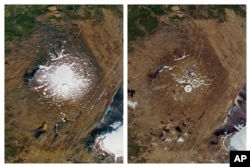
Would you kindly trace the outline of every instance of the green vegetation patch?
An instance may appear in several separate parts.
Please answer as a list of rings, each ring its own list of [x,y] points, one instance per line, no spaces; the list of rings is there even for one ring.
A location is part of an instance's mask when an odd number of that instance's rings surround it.
[[[159,26],[159,21],[157,16],[159,16],[165,14],[164,6],[156,5],[147,5],[143,6],[137,5],[132,5],[134,6],[129,6],[128,17],[128,41],[132,41],[136,40],[137,37],[141,37],[147,34],[153,34],[158,26]]]
[[[35,23],[33,19],[33,18],[30,17],[26,15],[20,15],[22,14],[15,16],[5,17],[5,36],[6,41],[12,40],[14,36],[15,37],[19,37],[23,35],[24,34],[29,34],[34,27]]]
[[[183,6],[184,10],[188,12],[192,18],[197,19],[212,19],[216,20],[221,23],[226,21],[227,19],[225,9],[230,9],[234,11],[236,15],[238,15],[242,17],[246,17],[246,10],[244,9],[244,5],[188,5],[187,7]]]
[[[19,14],[15,16],[5,17],[5,40],[8,41],[12,40],[15,37],[20,37],[24,35],[29,35],[32,31],[35,26],[35,22],[34,18],[27,15]]]
[[[153,11],[153,13],[160,16],[165,14],[165,9],[164,11],[163,6],[157,5],[153,5],[151,6],[145,6],[147,7]]]
[[[25,37],[30,35],[33,31],[35,27],[36,23],[36,19],[35,17],[45,12],[45,6],[33,5],[25,5],[27,6],[21,5],[8,5],[6,6],[5,7],[5,41],[10,41],[15,38],[18,37]]]
[[[81,5],[64,5],[66,6],[62,6],[67,10],[69,10],[78,11],[80,9]]]
[[[139,14],[138,23],[144,27],[147,33],[148,33],[152,34],[155,29],[157,28],[159,23],[157,18],[156,17],[151,15],[152,11],[151,11],[147,8],[141,8],[141,10],[139,10]]]

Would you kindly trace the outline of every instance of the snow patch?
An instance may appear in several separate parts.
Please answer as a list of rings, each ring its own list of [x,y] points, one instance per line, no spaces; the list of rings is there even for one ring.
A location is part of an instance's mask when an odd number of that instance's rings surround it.
[[[184,54],[182,57],[174,59],[176,61],[182,60],[183,59],[187,57],[189,57],[189,55]]]
[[[161,72],[166,69],[166,70],[170,71],[174,68],[173,67],[167,66],[166,65],[162,67],[162,71],[158,71]]]
[[[73,95],[77,94],[88,87],[90,83],[90,79],[79,76],[70,65],[71,64],[61,64],[63,65],[47,67],[42,67],[42,70],[38,72],[42,75],[41,79],[38,79],[38,82],[42,82],[43,84],[35,88],[40,89],[45,87],[47,88],[43,90],[43,94],[50,94],[53,96],[60,97],[58,98],[68,99],[72,97]]]
[[[185,92],[189,93],[190,92],[192,91],[192,86],[190,85],[186,85],[184,88]]]
[[[72,56],[64,53],[64,48],[58,52],[54,51],[49,53],[51,57],[51,61],[44,65],[39,65],[38,69],[31,80],[31,85],[35,90],[40,92],[47,98],[52,98],[53,100],[57,99],[64,100],[74,99],[73,100],[87,92],[92,82],[92,72],[89,64],[79,57]]]
[[[246,150],[246,127],[247,126],[243,127],[240,131],[235,133],[232,137],[230,141],[230,145],[233,149],[240,150]]]
[[[179,143],[185,142],[184,141],[184,139],[180,137],[177,139],[178,144]]]
[[[136,101],[134,102],[130,100],[128,100],[127,103],[129,108],[130,108],[134,110],[138,104],[138,102]]]
[[[119,129],[118,128],[122,126],[122,122],[120,121],[115,121],[114,123],[109,126],[111,127],[115,130]]]
[[[167,138],[163,141],[167,142],[171,142],[173,140],[169,138]]]
[[[151,143],[152,146],[158,146],[158,144],[156,143]]]
[[[205,76],[201,76],[201,74],[199,74],[194,71],[186,71],[184,75],[170,74],[172,75],[174,80],[180,84],[183,85],[181,84],[186,84],[186,86],[184,88],[185,92],[191,92],[193,88],[197,88],[201,86],[211,85],[209,84],[210,80]]]
[[[69,56],[69,54],[64,54],[65,49],[63,49],[58,52],[55,51],[53,52],[48,53],[50,54],[51,58],[52,61],[60,59],[64,57]]]
[[[115,131],[110,132],[112,133],[107,133],[103,135],[97,137],[96,140],[96,145],[97,143],[100,147],[100,149],[105,151],[115,156],[115,161],[117,161],[117,157],[123,156],[123,126],[121,126]]]

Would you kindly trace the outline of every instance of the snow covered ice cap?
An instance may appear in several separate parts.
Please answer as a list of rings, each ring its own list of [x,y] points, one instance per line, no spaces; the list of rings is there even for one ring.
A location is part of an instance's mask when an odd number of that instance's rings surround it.
[[[81,96],[88,91],[92,81],[91,78],[91,71],[87,62],[83,62],[85,61],[79,57],[68,55],[70,54],[64,54],[64,50],[61,50],[60,54],[58,54],[56,58],[52,57],[51,61],[45,65],[40,65],[38,71],[34,75],[31,81],[32,85],[37,91],[42,93],[46,98],[50,98],[63,100],[67,100],[74,99]]]

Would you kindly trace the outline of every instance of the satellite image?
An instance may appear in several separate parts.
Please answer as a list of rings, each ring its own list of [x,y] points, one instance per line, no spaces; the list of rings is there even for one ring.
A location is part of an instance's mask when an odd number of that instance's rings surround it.
[[[229,150],[246,150],[246,144],[246,19],[246,5],[128,5],[128,12],[128,137],[128,163],[229,163]]]
[[[123,163],[123,17],[122,5],[35,5],[5,5],[5,127],[5,163]]]

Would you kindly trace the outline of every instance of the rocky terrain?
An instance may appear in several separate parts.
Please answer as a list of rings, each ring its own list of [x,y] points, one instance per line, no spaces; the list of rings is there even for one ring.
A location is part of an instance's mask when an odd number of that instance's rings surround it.
[[[5,162],[28,163],[46,163],[109,162],[113,162],[113,159],[99,159],[95,152],[90,152],[85,146],[84,142],[89,132],[95,128],[100,122],[106,110],[122,82],[123,56],[123,49],[122,36],[123,32],[122,21],[122,6],[66,6],[7,6],[5,8],[5,20],[6,24],[5,39]],[[54,46],[57,46],[64,41],[67,41],[67,48],[73,54],[80,55],[86,55],[94,69],[95,73],[94,79],[90,91],[79,100],[72,102],[59,103],[55,104],[51,99],[46,99],[40,94],[31,90],[25,79],[25,74],[30,73],[39,65],[43,65],[48,59],[49,53]],[[70,119],[63,119],[62,112],[70,116]]]
[[[211,144],[211,139],[215,131],[222,126],[230,108],[234,104],[234,100],[246,81],[246,19],[244,14],[245,6],[183,6],[129,6],[129,30],[137,36],[136,38],[130,37],[128,57],[128,88],[135,91],[133,97],[129,96],[130,103],[137,104],[129,108],[128,113],[128,154],[129,162],[158,163],[182,163],[201,162],[210,163],[212,162],[223,163],[229,162],[229,154],[228,150],[224,149],[222,137],[216,144]],[[137,31],[132,31],[133,26],[137,28]],[[151,19],[150,23],[146,22]]]

